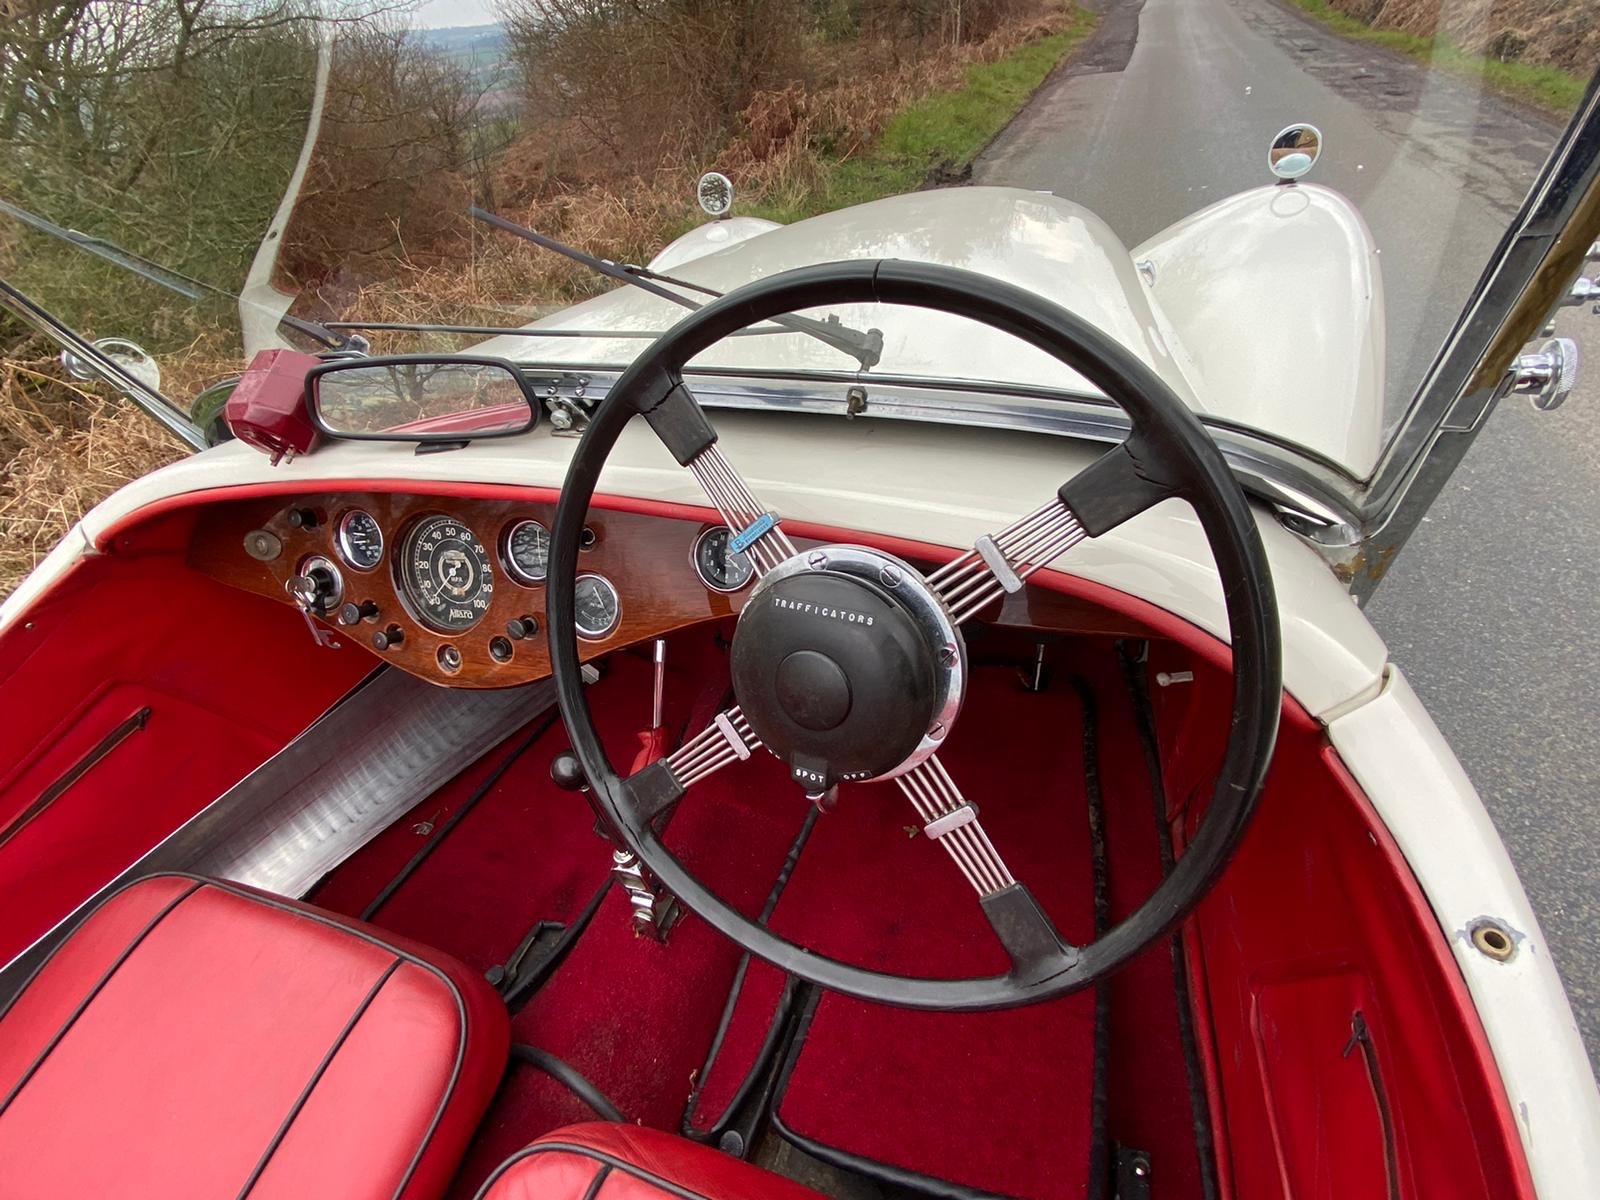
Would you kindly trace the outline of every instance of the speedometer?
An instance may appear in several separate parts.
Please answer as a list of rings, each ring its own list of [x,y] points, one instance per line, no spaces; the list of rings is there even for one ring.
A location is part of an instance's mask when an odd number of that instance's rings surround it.
[[[402,592],[417,618],[439,632],[460,632],[473,626],[487,614],[494,589],[490,553],[466,525],[450,515],[440,514],[422,518],[407,534],[401,550],[398,568]]]

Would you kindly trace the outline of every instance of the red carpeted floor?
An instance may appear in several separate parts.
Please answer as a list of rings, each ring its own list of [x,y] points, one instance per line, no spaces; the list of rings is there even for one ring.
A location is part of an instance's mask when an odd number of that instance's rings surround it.
[[[998,1014],[910,1014],[827,995],[817,1007],[779,1112],[795,1132],[845,1151],[985,1191],[1028,1197],[1083,1196],[1091,1141],[1095,1000],[1089,993],[1044,1006]],[[513,1018],[514,1036],[568,1060],[635,1121],[676,1132],[698,1081],[702,1130],[723,1111],[766,1037],[782,976],[756,962],[712,1072],[699,1080],[741,953],[689,914],[664,945],[633,935],[624,896],[610,893],[562,966]],[[571,921],[603,880],[611,859],[583,797],[550,784],[547,766],[566,741],[558,725],[521,758],[375,916],[374,922],[486,968],[505,960],[537,920]],[[918,834],[909,803],[893,784],[847,787],[817,826],[772,921],[778,932],[864,965],[932,975],[994,974],[1006,965],[967,883],[938,847]],[[1092,876],[1084,795],[1083,708],[1064,674],[1046,694],[1024,693],[1010,667],[977,670],[964,714],[943,756],[1017,876],[1031,886],[1067,936],[1082,941],[1092,933]],[[675,812],[666,840],[717,892],[752,915],[761,908],[808,809],[777,761],[760,755],[695,787]],[[1194,1151],[1182,1068],[1173,1022],[1172,967],[1163,947],[1118,978],[1112,1036],[1111,1135],[1151,1151],[1174,1196],[1195,1196],[1194,1175],[1165,1165]],[[1122,684],[1105,643],[1094,646],[1094,692],[1107,696],[1100,719],[1113,901],[1124,911],[1158,872],[1149,786]],[[498,1162],[545,1131],[593,1116],[571,1092],[533,1068],[512,1064],[451,1193],[468,1198]],[[358,913],[423,844],[416,822],[444,823],[521,734],[398,822],[326,881],[313,900],[336,911]],[[629,763],[649,714],[649,663],[620,654],[590,698],[618,767]],[[668,725],[697,730],[723,700],[726,668],[709,634],[673,643]]]
[[[1095,1021],[1092,991],[1060,1001],[1001,1013],[959,1014],[908,1012],[827,994],[817,1008],[777,1110],[782,1123],[797,1135],[851,1155],[983,1191],[1023,1197],[1081,1196],[1090,1170]],[[893,784],[841,790],[839,810],[819,825],[772,922],[775,930],[866,966],[924,976],[954,977],[999,974],[1008,965],[970,886],[939,847],[918,833],[909,802]],[[1093,934],[1093,874],[1085,797],[1082,706],[1064,678],[1044,693],[1025,693],[1013,668],[975,670],[963,713],[941,758],[968,798],[979,806],[986,829],[1018,880],[1027,884],[1069,940],[1084,942]]]

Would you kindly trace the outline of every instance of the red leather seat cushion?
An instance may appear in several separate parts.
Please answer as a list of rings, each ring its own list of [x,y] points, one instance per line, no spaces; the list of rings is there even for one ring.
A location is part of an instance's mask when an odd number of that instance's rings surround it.
[[[182,876],[156,876],[111,896],[58,948],[0,1017],[0,1191],[11,1198],[94,1196],[185,1198],[424,1197],[442,1194],[504,1069],[510,1032],[504,1006],[484,980],[453,961],[307,907],[228,885]]]
[[[819,1200],[819,1194],[787,1179],[706,1146],[650,1128],[599,1123],[568,1126],[539,1139],[501,1166],[480,1191],[477,1200],[684,1200],[685,1194],[716,1200]]]

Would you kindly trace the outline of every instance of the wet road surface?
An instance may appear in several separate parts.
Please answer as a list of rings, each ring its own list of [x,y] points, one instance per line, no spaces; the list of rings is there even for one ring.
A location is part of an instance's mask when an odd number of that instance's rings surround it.
[[[1326,148],[1310,179],[1342,191],[1360,207],[1381,252],[1388,316],[1388,413],[1397,420],[1559,132],[1556,122],[1379,49],[1344,41],[1273,0],[1108,0],[1093,43],[1051,80],[975,165],[974,182],[1047,189],[1093,208],[1130,246],[1213,201],[1267,181],[1266,146],[1280,128],[1303,119],[1322,128]],[[1503,403],[1370,604],[1369,614],[1483,795],[1541,919],[1593,1059],[1600,1058],[1600,618],[1600,316],[1569,308],[1558,317],[1559,332],[1577,338],[1589,361],[1566,408],[1537,414],[1519,397]]]

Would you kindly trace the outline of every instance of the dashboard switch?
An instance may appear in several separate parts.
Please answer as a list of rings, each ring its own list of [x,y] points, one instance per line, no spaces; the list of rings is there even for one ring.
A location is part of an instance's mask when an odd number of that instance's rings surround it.
[[[376,619],[379,614],[379,607],[376,602],[369,599],[359,603],[347,602],[339,609],[338,620],[341,625],[352,626],[363,620],[371,621]]]
[[[318,515],[314,509],[308,508],[292,508],[287,515],[287,522],[294,528],[307,530],[316,528],[320,522]]]
[[[380,651],[385,651],[402,645],[404,641],[404,631],[399,625],[391,624],[385,629],[374,634],[372,640],[373,645]]]
[[[513,619],[507,623],[507,633],[513,640],[522,640],[536,636],[541,628],[538,618],[529,614]]]

